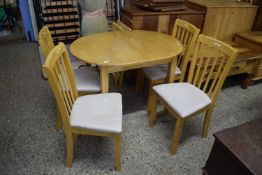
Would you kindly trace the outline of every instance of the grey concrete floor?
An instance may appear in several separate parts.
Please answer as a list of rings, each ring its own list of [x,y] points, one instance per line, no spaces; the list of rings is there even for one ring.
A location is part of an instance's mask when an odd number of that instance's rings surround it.
[[[88,137],[84,136],[80,137],[75,147],[74,159],[72,168],[66,168],[65,163],[66,155],[65,138],[62,130],[56,131],[54,126],[55,120],[55,105],[54,98],[47,81],[42,79],[41,74],[41,67],[38,55],[37,44],[33,43],[20,42],[5,44],[0,44],[0,80],[1,84],[0,89],[1,94],[0,105],[0,174],[8,175],[23,174],[140,174],[167,174],[190,175],[201,174],[201,167],[203,167],[211,149],[214,139],[212,134],[225,128],[231,127],[262,117],[262,85],[261,81],[256,83],[245,90],[239,87],[240,79],[236,77],[229,78],[226,82],[217,102],[213,115],[208,138],[204,139],[201,136],[201,131],[203,119],[202,115],[191,119],[186,122],[181,141],[177,154],[172,156],[169,152],[170,143],[174,126],[174,120],[170,117],[160,113],[157,124],[152,129],[148,125],[148,119],[145,111],[146,107],[146,97],[145,93],[140,96],[135,95],[134,85],[125,85],[119,89],[111,85],[111,91],[116,91],[122,93],[123,97],[123,137],[122,160],[122,171],[118,173],[114,171],[114,153],[113,140],[109,138]]]

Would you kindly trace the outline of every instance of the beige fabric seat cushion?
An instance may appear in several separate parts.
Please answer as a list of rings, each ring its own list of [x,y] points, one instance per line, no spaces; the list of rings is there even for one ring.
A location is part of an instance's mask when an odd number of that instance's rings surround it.
[[[143,68],[144,72],[150,80],[154,80],[165,79],[167,77],[168,71],[168,65],[166,64],[161,64],[163,65],[159,65],[148,67]],[[181,74],[181,70],[176,65],[176,70],[175,74],[177,75]]]
[[[170,84],[165,84],[154,86],[153,89],[177,114],[184,118],[211,104],[211,101],[209,97],[202,91],[193,85],[188,83],[168,83]]]
[[[70,50],[70,45],[66,45],[66,48],[70,59],[71,63],[73,69],[77,69],[81,66],[86,64],[84,62],[77,59],[73,56]]]
[[[120,133],[122,130],[122,99],[121,94],[117,93],[104,93],[102,94],[88,95],[80,97],[76,100],[73,106],[70,117],[70,123],[72,127],[76,127],[90,130],[103,132]]]
[[[93,93],[99,92],[101,91],[100,84],[100,78],[99,73],[96,68],[97,67],[82,67],[84,68],[74,69],[73,69],[75,76],[76,84],[78,93],[79,92],[95,92]]]

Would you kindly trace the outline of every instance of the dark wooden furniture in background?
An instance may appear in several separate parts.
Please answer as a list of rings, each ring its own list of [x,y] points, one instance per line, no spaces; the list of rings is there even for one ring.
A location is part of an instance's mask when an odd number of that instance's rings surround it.
[[[262,0],[253,0],[253,4],[256,5],[260,6],[259,7],[254,23],[252,29],[254,31],[262,31]]]
[[[185,8],[187,9],[179,11],[159,12],[155,12],[141,9],[135,6],[129,5],[131,6],[126,6],[122,7],[120,11],[121,21],[134,30],[136,29],[139,30],[145,30],[158,31],[164,33],[171,34],[174,24],[176,19],[182,19],[187,21],[193,24],[199,28],[202,28],[204,21],[206,11],[195,10],[190,8]]]
[[[261,175],[262,173],[262,119],[258,119],[239,126],[231,128],[215,133],[215,141],[208,159],[204,168],[203,169],[203,174],[208,175]]]

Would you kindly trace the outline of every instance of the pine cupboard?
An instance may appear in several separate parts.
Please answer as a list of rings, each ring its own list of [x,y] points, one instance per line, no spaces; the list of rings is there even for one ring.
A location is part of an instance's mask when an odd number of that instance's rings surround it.
[[[247,32],[251,31],[252,26],[259,6],[249,4],[249,3],[229,1],[230,0],[215,0],[217,1],[211,0],[187,0],[187,4],[190,8],[206,11],[206,14],[203,27],[203,34],[214,37],[221,40],[225,41],[232,40],[236,33]]]

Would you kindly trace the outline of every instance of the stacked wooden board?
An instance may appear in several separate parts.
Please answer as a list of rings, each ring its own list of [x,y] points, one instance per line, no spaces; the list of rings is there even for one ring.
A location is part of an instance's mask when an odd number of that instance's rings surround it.
[[[169,11],[184,10],[186,8],[184,0],[132,0],[131,3],[141,8],[153,11]]]
[[[43,5],[43,16],[42,14],[43,20],[43,24],[47,26],[49,29],[51,33],[55,43],[62,41],[61,42],[69,43],[80,37],[80,18],[78,6],[78,2],[75,0],[54,0],[52,1],[45,1]]]

